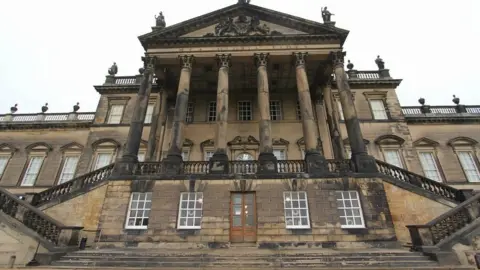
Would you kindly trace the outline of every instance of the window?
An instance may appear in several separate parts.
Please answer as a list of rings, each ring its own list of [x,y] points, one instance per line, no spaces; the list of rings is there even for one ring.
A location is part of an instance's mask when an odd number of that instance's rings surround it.
[[[344,120],[344,117],[343,110],[340,100],[336,100],[338,113],[339,117],[339,120]]]
[[[462,167],[465,174],[469,182],[480,182],[480,173],[478,168],[472,151],[458,151],[457,153]]]
[[[204,161],[208,161],[213,157],[214,153],[214,151],[204,151]]]
[[[270,101],[270,120],[282,120],[281,108],[281,104],[280,101]]]
[[[251,102],[249,101],[239,101],[238,104],[238,120],[241,121],[248,121],[252,120],[252,109]]]
[[[305,153],[306,155],[305,150],[303,147],[301,150],[300,148],[301,153],[301,157],[304,158],[305,158]]]
[[[154,110],[155,104],[148,104],[146,112],[145,119],[144,123],[147,124],[151,124],[152,120],[152,118]]]
[[[187,106],[186,119],[185,118],[186,123],[191,123],[193,122],[194,110],[194,103],[190,102],[189,102]]]
[[[200,229],[201,227],[202,214],[203,204],[203,193],[197,192],[185,192],[181,193],[179,209],[177,229]]]
[[[107,123],[110,124],[117,124],[121,123],[121,121],[124,109],[124,105],[111,105],[109,115]]]
[[[96,170],[104,167],[110,164],[111,164],[112,160],[113,153],[109,152],[107,153],[99,153],[97,154],[93,169],[94,170]]]
[[[34,185],[39,173],[43,163],[45,157],[43,156],[33,156],[29,158],[28,165],[25,171],[25,173],[23,179],[21,183],[21,186],[32,186]]]
[[[75,174],[76,168],[79,160],[79,156],[77,155],[75,156],[65,156],[64,159],[63,165],[59,178],[58,184],[60,184],[64,183],[73,179]]]
[[[398,149],[386,149],[382,152],[384,152],[385,161],[388,163],[400,168],[404,168],[403,163],[401,158],[400,153]]]
[[[337,191],[337,207],[340,212],[340,223],[342,228],[365,228],[363,217],[360,201],[359,199],[359,195],[357,191]]]
[[[301,102],[297,101],[296,106],[296,118],[297,120],[301,120],[302,118],[300,103]]]
[[[144,151],[139,151],[138,155],[137,156],[139,162],[144,162],[145,160],[146,152]]]
[[[147,229],[149,221],[149,217],[152,203],[152,192],[143,193],[135,192],[132,193],[125,227],[127,229]]]
[[[277,159],[278,160],[286,160],[286,153],[284,149],[277,149],[273,150],[273,153]]]
[[[384,104],[384,101],[380,99],[373,99],[369,101],[370,103],[371,108],[373,116],[373,119],[379,120],[383,120],[388,119]]]
[[[435,154],[432,152],[419,152],[420,161],[425,177],[434,180],[438,182],[442,182],[442,177],[436,161]]]
[[[345,152],[345,156],[347,159],[351,159],[352,158],[352,154],[351,149],[349,146],[344,146]]]
[[[284,192],[284,203],[285,217],[286,229],[299,229],[310,228],[308,208],[308,203],[307,196],[306,192],[302,191],[298,191],[294,192]]]
[[[1,179],[3,174],[6,169],[8,163],[10,159],[10,155],[6,156],[8,155],[0,155],[0,179]]]
[[[217,106],[216,101],[210,101],[208,107],[208,119],[206,119],[210,122],[212,122],[216,121],[216,104]]]
[[[189,151],[187,150],[183,150],[181,154],[183,162],[184,161],[189,161]]]

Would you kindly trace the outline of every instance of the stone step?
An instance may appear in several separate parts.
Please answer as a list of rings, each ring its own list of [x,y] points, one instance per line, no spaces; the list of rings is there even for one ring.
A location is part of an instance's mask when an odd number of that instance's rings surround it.
[[[174,267],[152,267],[147,269],[152,270],[197,270],[201,269],[206,270],[210,269],[223,270],[253,270],[276,269],[269,266],[267,267],[234,266],[230,266],[226,267],[222,266],[208,266],[204,267],[184,267],[180,268]],[[138,270],[138,267],[102,267],[80,266],[51,266],[47,267],[43,266],[41,267],[28,267],[20,268],[18,269],[39,270],[67,270],[65,269],[74,270],[103,270]],[[388,267],[388,270],[475,270],[477,267],[463,266],[410,266],[406,267]],[[360,267],[357,266],[353,267],[311,267],[307,270],[350,270],[354,269],[363,270],[385,270],[385,266],[366,266]],[[306,268],[298,267],[289,267],[288,270],[303,270]],[[0,270],[8,270],[4,269],[0,268]]]

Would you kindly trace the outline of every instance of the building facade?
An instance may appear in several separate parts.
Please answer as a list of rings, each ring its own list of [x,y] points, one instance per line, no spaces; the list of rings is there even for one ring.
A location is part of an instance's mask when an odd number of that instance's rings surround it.
[[[357,70],[351,62],[346,63],[343,47],[348,31],[337,27],[326,16],[323,23],[315,22],[241,2],[167,28],[162,14],[151,32],[139,38],[145,50],[144,65],[135,76],[117,76],[116,64],[111,67],[104,83],[95,87],[100,97],[96,112],[80,113],[78,103],[70,113],[49,113],[47,104],[39,114],[21,114],[12,106],[10,114],[0,115],[0,186],[12,193],[23,197],[53,218],[82,226],[89,240],[100,244],[122,246],[127,244],[149,246],[165,243],[224,245],[228,243],[249,242],[264,246],[305,243],[324,246],[357,246],[394,245],[412,241],[405,225],[424,224],[467,198],[464,191],[480,188],[479,141],[480,106],[465,106],[455,97],[452,106],[430,106],[421,98],[419,106],[402,107],[395,92],[402,80],[393,78],[380,57],[375,60],[379,70]],[[424,198],[442,202],[435,206]]]

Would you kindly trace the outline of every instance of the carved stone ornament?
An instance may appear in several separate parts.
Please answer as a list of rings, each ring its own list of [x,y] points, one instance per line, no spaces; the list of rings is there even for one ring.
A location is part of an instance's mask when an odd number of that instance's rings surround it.
[[[273,138],[272,141],[272,145],[288,145],[289,143],[290,142],[282,138]]]
[[[231,65],[231,54],[218,54],[216,55],[218,67],[223,68],[229,68]]]
[[[162,12],[160,12],[158,16],[155,16],[156,22],[156,27],[163,28],[167,27],[166,26],[165,18]]]
[[[192,55],[181,55],[180,57],[179,55],[180,63],[182,68],[187,68],[191,69],[193,64],[194,58],[194,56]]]
[[[385,63],[382,58],[378,55],[376,60],[375,61],[376,65],[377,65],[379,70],[381,70],[385,69]]]
[[[236,136],[232,141],[228,142],[228,145],[259,145],[259,141],[257,139],[252,136]]]
[[[18,104],[15,104],[14,106],[10,108],[11,114],[13,114],[18,111]]]
[[[183,147],[192,147],[194,145],[193,141],[187,138],[185,138],[183,143]]]
[[[201,143],[200,144],[202,150],[208,147],[214,147],[214,141],[213,139],[209,139],[207,140],[206,140]]]
[[[254,56],[255,65],[258,67],[261,66],[266,66],[268,62],[269,53],[255,53]]]
[[[118,66],[117,66],[115,61],[111,67],[110,67],[108,71],[109,75],[114,76],[118,73]]]
[[[231,17],[228,17],[215,26],[214,33],[211,33],[204,35],[208,37],[215,36],[238,36],[259,35],[263,35],[276,34],[274,35],[282,34],[277,31],[270,31],[270,28],[265,24],[261,25],[258,17],[252,16],[241,15],[235,18]]]
[[[146,56],[144,57],[142,57],[141,60],[143,61],[144,65],[143,69],[143,73],[140,74],[142,74],[146,72],[149,73],[154,72],[155,65],[156,59],[156,57]]]
[[[250,0],[238,0],[238,4],[249,4],[250,2]]]
[[[334,67],[344,67],[344,58],[346,54],[347,53],[342,51],[338,51],[336,52],[331,52],[330,55],[331,59],[333,63]]]
[[[295,53],[295,52],[291,55],[293,55],[295,63],[295,66],[304,66],[306,62],[306,58],[308,54],[309,53],[303,52],[299,52]]]

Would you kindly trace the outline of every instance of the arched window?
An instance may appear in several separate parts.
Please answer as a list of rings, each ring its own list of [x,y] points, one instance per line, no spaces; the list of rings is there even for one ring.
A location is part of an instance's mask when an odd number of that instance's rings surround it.
[[[236,160],[241,161],[250,161],[254,160],[253,156],[251,154],[244,152],[239,154],[238,154],[236,158]]]
[[[41,171],[44,161],[48,154],[53,148],[49,145],[45,143],[35,143],[30,145],[25,148],[28,153],[28,157],[27,162],[25,168],[23,172],[22,180],[20,184],[22,186],[34,186],[37,179]]]
[[[378,137],[374,142],[379,146],[384,158],[385,162],[386,162],[400,168],[407,169],[403,157],[403,151],[402,146],[405,141],[404,139],[400,137],[395,135],[390,134],[388,135],[383,135]]]
[[[443,175],[440,164],[437,154],[437,148],[439,143],[428,138],[424,137],[423,138],[416,140],[413,145],[417,151],[422,169],[424,173],[425,177],[439,182],[443,182]]]
[[[4,144],[0,144],[0,180],[1,180],[3,175],[4,175],[8,164],[10,160],[14,153],[17,149],[11,145],[10,144],[2,143]]]
[[[75,175],[77,167],[83,148],[83,146],[77,143],[73,142],[68,144],[61,147],[60,150],[62,151],[63,155],[62,159],[62,163],[59,170],[57,179],[57,183],[60,184],[64,183],[73,179]]]
[[[95,152],[93,161],[91,165],[91,171],[97,170],[110,164],[114,162],[117,152],[118,148],[120,147],[120,143],[112,139],[102,139],[93,143],[92,146]]]
[[[477,156],[478,148],[477,150],[478,142],[475,140],[470,138],[464,137],[458,137],[450,140],[447,144],[452,147],[457,156],[466,178],[468,182],[480,182],[480,166],[479,161]]]

